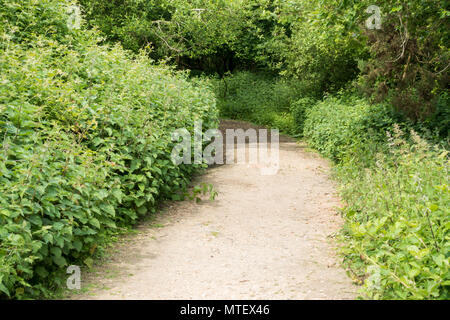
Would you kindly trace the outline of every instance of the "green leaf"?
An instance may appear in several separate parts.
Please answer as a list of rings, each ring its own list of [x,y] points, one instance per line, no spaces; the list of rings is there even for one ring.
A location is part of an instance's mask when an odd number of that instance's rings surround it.
[[[40,228],[42,225],[42,220],[40,216],[35,214],[33,215],[31,215],[26,219],[35,225],[39,226]]]
[[[109,204],[105,205],[106,204],[103,204],[100,206],[102,210],[109,214],[110,216],[115,217],[115,210],[113,206]]]
[[[93,259],[88,257],[88,259],[87,257],[84,261],[85,265],[89,267],[90,268],[92,268],[93,263]]]
[[[61,256],[52,256],[53,260],[59,267],[63,267],[63,266],[67,265],[66,259]]]
[[[98,229],[100,229],[100,224],[99,220],[95,218],[91,218],[89,221],[91,225],[95,226]]]
[[[35,269],[35,270],[37,274],[43,278],[46,278],[49,274],[49,273],[44,267],[40,266]]]
[[[142,206],[138,208],[137,211],[140,215],[142,215],[146,214],[148,210],[147,210],[146,206]]]
[[[146,202],[147,201],[143,198],[139,198],[141,199],[138,199],[134,201],[136,206],[139,207],[143,206]]]
[[[72,242],[73,247],[79,252],[81,251],[82,247],[82,242],[80,240],[76,240]]]
[[[108,196],[108,194],[107,190],[103,189],[99,190],[96,194],[95,192],[95,196],[98,200],[102,200]]]
[[[121,203],[123,198],[123,194],[120,189],[114,189],[112,192],[113,196],[120,202],[118,203]]]
[[[62,255],[62,251],[61,248],[57,247],[52,247],[50,250],[50,251],[53,255],[58,257]]]
[[[0,291],[4,293],[9,297],[10,297],[10,295],[9,290],[5,287],[3,283],[3,279],[4,275],[2,273],[0,276]]]

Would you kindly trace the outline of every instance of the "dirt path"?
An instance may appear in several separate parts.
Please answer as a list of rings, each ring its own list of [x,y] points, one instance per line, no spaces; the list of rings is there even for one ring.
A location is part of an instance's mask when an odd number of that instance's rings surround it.
[[[110,260],[104,263],[95,273],[83,274],[82,283],[86,292],[71,296],[72,299],[350,299],[355,298],[357,289],[341,268],[334,253],[331,235],[339,229],[342,220],[333,208],[340,205],[332,184],[327,176],[328,165],[326,161],[312,153],[305,152],[301,146],[284,136],[280,141],[280,168],[277,175],[263,176],[257,167],[249,165],[225,165],[212,168],[196,182],[212,183],[220,194],[214,202],[205,201],[199,204],[192,201],[169,203],[156,219],[140,226],[138,234],[129,237],[115,248]],[[241,123],[226,121],[221,126],[230,127],[243,127]]]

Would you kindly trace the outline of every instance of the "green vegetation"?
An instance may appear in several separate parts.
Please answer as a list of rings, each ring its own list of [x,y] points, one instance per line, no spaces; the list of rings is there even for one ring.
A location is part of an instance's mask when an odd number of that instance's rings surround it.
[[[449,261],[450,251],[449,232],[450,228],[449,213],[450,198],[449,185],[449,163],[447,150],[429,144],[412,131],[407,136],[394,121],[395,117],[388,107],[371,105],[361,99],[349,98],[338,99],[333,97],[319,103],[307,111],[304,134],[312,146],[337,163],[335,170],[343,198],[347,204],[343,212],[347,222],[343,230],[342,239],[345,245],[343,251],[347,265],[356,279],[364,282],[364,293],[368,298],[409,299],[448,299],[450,284]],[[410,130],[405,124],[403,130]]]
[[[139,216],[155,211],[157,202],[186,187],[189,177],[201,166],[174,165],[170,159],[172,149],[171,132],[176,127],[192,128],[195,120],[201,119],[205,130],[218,124],[214,96],[204,81],[188,80],[185,74],[175,72],[168,67],[155,65],[146,56],[145,51],[134,57],[119,47],[98,46],[98,34],[84,30],[70,30],[67,25],[66,3],[54,0],[30,1],[0,1],[0,69],[0,138],[0,290],[4,295],[17,298],[47,294],[47,288],[59,285],[68,264],[92,264],[91,257],[110,234],[136,222]]]
[[[290,106],[298,97],[298,89],[294,88],[289,82],[283,79],[274,79],[273,75],[253,73],[246,71],[238,72],[221,79],[215,79],[216,95],[219,109],[222,117],[232,119],[239,119],[248,121],[259,124],[278,128],[279,130],[288,134],[296,134],[294,120],[290,112]]]
[[[344,161],[353,161],[358,164],[367,165],[371,165],[377,152],[383,152],[380,146],[385,140],[387,130],[391,130],[393,125],[398,119],[395,119],[395,114],[389,107],[381,105],[373,105],[369,103],[364,99],[345,96],[341,97],[331,97],[319,102],[308,108],[305,114],[304,131],[305,138],[309,141],[310,145],[327,157],[338,163]],[[360,157],[355,159],[355,153]]]
[[[170,160],[172,128],[184,127],[191,131],[195,120],[203,120],[203,130],[217,126],[218,113],[224,118],[240,119],[271,127],[304,139],[320,153],[334,161],[342,196],[348,205],[342,212],[347,221],[342,233],[344,259],[353,277],[364,284],[364,297],[380,299],[449,299],[450,278],[449,222],[450,194],[448,185],[450,110],[449,91],[449,7],[445,0],[381,0],[374,3],[368,0],[245,0],[189,0],[78,0],[84,18],[79,29],[69,27],[67,6],[77,2],[66,0],[0,0],[0,291],[5,297],[24,298],[50,294],[61,282],[62,267],[74,263],[90,264],[92,256],[111,235],[132,224],[141,216],[155,211],[158,201],[183,195],[189,179],[200,166],[174,166]],[[381,29],[367,29],[365,23],[370,14],[365,11],[373,3],[381,9]],[[192,198],[209,193],[213,199],[216,192],[207,185],[194,189]]]
[[[449,213],[450,195],[448,183],[449,175],[448,151],[431,146],[412,131],[409,139],[404,138],[402,131],[395,127],[393,132],[388,136],[387,153],[377,153],[374,165],[370,167],[358,167],[352,160],[344,162],[337,167],[344,200],[349,204],[344,211],[347,222],[344,231],[345,255],[346,261],[359,278],[364,280],[364,293],[370,298],[399,299],[448,299],[450,291],[449,255],[450,251],[449,233],[450,229]]]

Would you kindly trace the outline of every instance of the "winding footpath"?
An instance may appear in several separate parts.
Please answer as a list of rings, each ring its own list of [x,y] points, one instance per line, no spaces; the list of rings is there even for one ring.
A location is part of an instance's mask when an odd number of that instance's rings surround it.
[[[165,205],[155,219],[142,223],[138,228],[138,234],[125,236],[109,254],[109,258],[92,272],[82,275],[82,293],[70,295],[69,299],[355,299],[357,288],[347,276],[339,264],[332,235],[338,231],[343,221],[335,208],[341,205],[328,175],[329,166],[327,162],[314,153],[308,152],[300,145],[287,137],[280,137],[280,168],[277,175],[263,176],[257,166],[242,164],[224,165],[211,168],[193,183],[212,183],[219,194],[213,202],[206,200],[198,204],[193,201],[171,202]],[[232,121],[222,121],[222,128],[248,128],[249,124]]]

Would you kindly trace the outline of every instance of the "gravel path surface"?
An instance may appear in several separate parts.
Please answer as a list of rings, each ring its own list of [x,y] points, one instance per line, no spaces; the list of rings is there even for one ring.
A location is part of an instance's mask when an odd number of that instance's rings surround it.
[[[193,201],[174,202],[166,203],[155,219],[142,223],[138,228],[139,234],[126,236],[95,271],[82,275],[83,293],[71,295],[70,299],[355,299],[357,288],[339,265],[334,248],[335,244],[332,235],[339,230],[342,220],[335,209],[340,203],[333,185],[328,176],[329,164],[315,154],[305,151],[304,147],[286,137],[280,137],[280,167],[277,175],[262,176],[258,165],[239,164],[216,166],[207,170],[195,183],[205,182],[212,183],[219,194],[213,203],[207,200],[197,204]],[[232,121],[222,121],[221,128],[249,128],[249,124]]]

